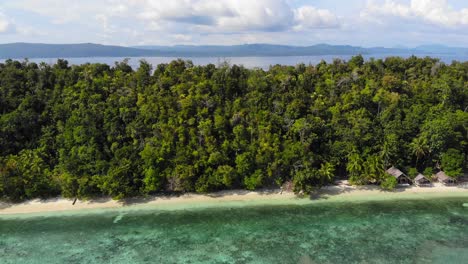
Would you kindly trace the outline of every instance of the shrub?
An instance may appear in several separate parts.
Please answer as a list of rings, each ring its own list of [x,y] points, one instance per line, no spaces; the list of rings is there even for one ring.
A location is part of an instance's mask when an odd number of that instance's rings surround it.
[[[408,176],[412,179],[413,179],[417,176],[418,172],[419,171],[415,168],[413,167],[409,169],[408,172]]]
[[[428,167],[424,169],[423,174],[427,177],[431,177],[433,174],[433,168],[429,167]]]
[[[464,161],[465,159],[464,154],[463,154],[458,150],[452,148],[447,150],[448,151],[442,154],[441,162],[442,168],[446,173],[449,176],[453,177],[457,177],[462,174],[462,170]]]
[[[306,193],[310,193],[313,189],[314,184],[315,186],[315,180],[317,176],[318,172],[316,169],[305,169],[301,170],[297,170],[295,174],[293,180],[293,185],[294,185],[293,189],[295,193],[303,192]]]
[[[387,174],[386,175],[385,179],[381,182],[380,187],[385,190],[393,190],[397,185],[397,179],[391,175]]]
[[[263,175],[263,174],[261,170],[257,170],[250,176],[245,178],[244,180],[244,184],[247,190],[254,190],[262,185]]]

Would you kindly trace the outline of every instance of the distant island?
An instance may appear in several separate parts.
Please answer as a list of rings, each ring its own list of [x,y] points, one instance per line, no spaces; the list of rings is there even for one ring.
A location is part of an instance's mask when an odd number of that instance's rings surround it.
[[[309,46],[297,46],[262,44],[250,44],[225,46],[207,45],[198,46],[194,45],[158,46],[136,46],[128,47],[88,43],[76,44],[50,44],[28,43],[11,43],[7,44],[0,44],[0,59],[48,58],[68,58],[91,57],[245,57],[250,56],[254,57],[271,56],[306,56],[329,55],[356,55],[360,54],[365,55],[379,54],[398,55],[438,54],[455,55],[468,55],[468,48],[456,47],[451,47],[440,45],[426,45],[413,48],[400,47],[396,48],[374,47],[368,48],[356,46],[320,44]]]

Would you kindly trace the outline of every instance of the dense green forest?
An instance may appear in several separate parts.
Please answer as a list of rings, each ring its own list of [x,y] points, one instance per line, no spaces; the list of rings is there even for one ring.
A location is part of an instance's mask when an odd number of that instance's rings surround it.
[[[429,174],[443,168],[450,176],[457,176],[467,170],[468,133],[468,62],[447,65],[435,59],[411,57],[407,59],[393,57],[365,62],[360,55],[347,62],[339,60],[329,63],[322,62],[317,65],[273,66],[268,70],[250,69],[228,64],[195,66],[189,61],[179,60],[153,67],[143,60],[136,71],[124,61],[111,66],[104,64],[71,65],[60,59],[53,65],[8,60],[0,65],[0,197],[13,200],[61,195],[68,197],[88,197],[107,195],[118,198],[164,192],[206,192],[224,189],[273,187],[291,181],[296,191],[308,191],[326,184],[338,177],[349,178],[353,184],[388,183],[384,169],[394,164],[414,176],[417,171]]]

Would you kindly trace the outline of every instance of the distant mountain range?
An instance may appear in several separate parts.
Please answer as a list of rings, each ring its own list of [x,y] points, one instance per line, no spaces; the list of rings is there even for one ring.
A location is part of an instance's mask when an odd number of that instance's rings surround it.
[[[427,54],[468,55],[468,48],[460,48],[437,45],[428,45],[411,48],[400,47],[392,48],[377,47],[367,48],[345,45],[337,45],[319,44],[311,46],[296,46],[261,44],[252,44],[225,46],[205,45],[201,46],[189,45],[163,46],[135,46],[131,47],[115,46],[87,43],[83,44],[47,44],[25,43],[12,43],[8,44],[0,44],[0,59],[47,58],[65,58],[88,57],[232,57],[255,56],[302,56],[325,55],[354,55],[361,54],[365,55],[380,54],[398,55],[419,54]]]

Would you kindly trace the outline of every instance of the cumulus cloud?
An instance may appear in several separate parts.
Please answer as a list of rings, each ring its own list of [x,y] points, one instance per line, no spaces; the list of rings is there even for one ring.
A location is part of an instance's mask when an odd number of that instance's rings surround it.
[[[257,42],[284,43],[294,37],[300,36],[306,39],[315,39],[315,34],[324,29],[341,29],[341,20],[332,11],[294,0],[98,0],[82,0],[78,1],[58,0],[2,0],[1,6],[14,10],[21,10],[30,14],[27,20],[21,19],[21,28],[30,27],[36,31],[66,39],[66,42],[87,41],[103,43],[126,43],[131,44],[143,42],[147,43],[151,42],[160,44],[181,43],[234,43]],[[38,25],[29,22],[35,19],[40,19],[42,24]],[[327,35],[332,30],[327,30]]]
[[[276,32],[281,31],[336,27],[338,23],[336,16],[329,11],[309,6],[304,6],[297,8],[291,7],[288,0],[169,0],[165,1],[143,0],[82,0],[78,2],[74,2],[59,0],[17,0],[13,5],[18,8],[25,9],[51,18],[52,23],[61,24],[72,22],[89,23],[96,22],[109,32],[113,29],[112,24],[124,18],[132,18],[136,22],[142,22],[146,29],[150,30],[170,32],[174,34],[183,33],[188,30],[203,33],[211,33],[224,32],[233,33],[243,31]]]
[[[140,18],[151,21],[162,21],[160,20],[192,24],[212,25],[215,21],[215,17],[231,16],[232,12],[228,6],[223,5],[221,1],[195,0],[191,1],[183,0],[173,0],[171,1],[162,2],[148,1],[140,1],[139,3],[143,8],[143,12],[139,14]]]
[[[312,6],[304,6],[297,8],[292,8],[287,1],[279,0],[206,0],[173,0],[165,3],[150,1],[138,2],[144,6],[145,11],[138,16],[153,25],[163,22],[172,22],[183,23],[196,26],[195,29],[210,32],[229,31],[227,32],[248,31],[286,31],[291,29],[302,30],[314,28],[325,28],[336,27],[338,23],[337,17],[328,10],[322,9],[317,9]]]
[[[339,26],[338,18],[333,13],[328,10],[324,9],[318,9],[312,6],[303,6],[295,10],[295,16],[297,23],[295,30],[302,30],[310,28],[331,28]]]
[[[254,1],[248,0],[228,0],[226,3],[234,15],[222,17],[218,20],[218,25],[220,29],[235,30],[239,30],[275,31],[281,31],[289,29],[294,24],[294,13],[292,9],[285,1],[263,0]]]
[[[150,1],[139,2],[145,11],[138,16],[153,25],[168,22],[185,24],[191,26],[195,26],[192,29],[208,32],[226,31],[231,32],[250,30],[257,31],[279,31],[286,30],[292,26],[294,22],[294,14],[293,10],[285,1],[277,0],[258,0],[254,1],[248,0],[173,0],[165,3]]]
[[[393,16],[403,18],[410,20],[420,20],[435,25],[446,27],[452,27],[468,26],[468,8],[465,8],[458,10],[453,9],[446,0],[411,0],[409,3],[405,4],[391,0],[385,0],[384,2],[368,1],[366,8],[361,13],[361,17],[367,19],[382,22],[381,17],[384,16]]]

